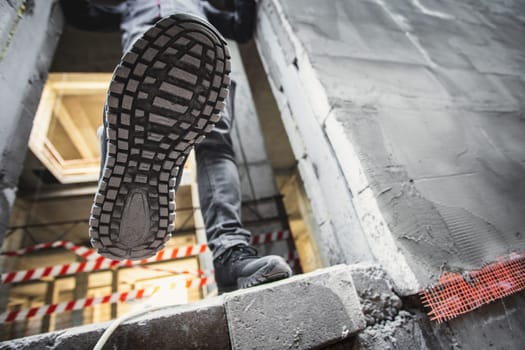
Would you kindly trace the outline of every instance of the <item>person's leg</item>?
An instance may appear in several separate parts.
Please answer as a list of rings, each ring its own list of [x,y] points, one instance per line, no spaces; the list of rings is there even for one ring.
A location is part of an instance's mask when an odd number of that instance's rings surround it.
[[[240,219],[241,196],[238,170],[235,163],[230,134],[233,117],[232,99],[228,99],[228,109],[222,113],[223,119],[213,128],[223,104],[229,79],[229,56],[221,38],[211,48],[202,42],[215,33],[208,23],[183,16],[164,20],[141,36],[150,23],[149,16],[131,18],[135,24],[123,38],[123,48],[132,47],[117,68],[110,87],[107,104],[105,144],[108,150],[90,222],[90,231],[93,244],[101,254],[113,258],[143,258],[154,254],[169,239],[174,217],[174,192],[181,177],[183,164],[192,145],[201,142],[204,134],[210,132],[197,151],[199,192],[210,246],[213,252],[216,280],[220,291],[247,287],[291,276],[291,270],[282,257],[272,256],[258,257],[255,249],[248,244],[250,233],[242,227]],[[158,45],[164,46],[164,52],[158,54]],[[182,22],[191,22],[187,29]]]
[[[221,119],[203,142],[196,147],[197,171],[200,203],[206,229],[208,244],[213,253],[214,258],[224,253],[228,248],[238,245],[247,245],[251,236],[250,232],[244,229],[241,223],[241,195],[239,174],[232,145],[231,134],[233,107],[234,83],[232,83],[225,110],[221,114]]]
[[[110,85],[105,108],[105,131],[107,150],[102,173],[90,218],[90,235],[93,246],[105,257],[120,259],[142,259],[153,255],[162,248],[171,235],[175,213],[175,186],[187,156],[194,145],[200,142],[218,120],[228,92],[229,80],[229,55],[224,39],[206,22],[193,16],[176,15],[161,20],[145,32],[143,36],[132,44],[115,71]]]
[[[138,39],[161,18],[169,17],[175,14],[181,14],[194,16],[208,23],[209,27],[216,28],[209,24],[202,4],[200,0],[172,0],[168,1],[144,0],[126,0],[121,22],[122,44],[123,54],[131,49],[131,45]]]
[[[234,119],[234,111],[233,104],[236,84],[232,83],[229,97],[226,102],[226,108],[221,114],[221,120],[216,124],[214,129],[201,144],[196,147],[197,168],[200,203],[206,228],[208,244],[213,253],[213,259],[215,271],[215,277],[220,293],[270,282],[288,277],[293,273],[283,257],[273,256],[258,257],[256,250],[249,244],[251,234],[243,226],[241,222],[241,191],[239,175],[231,139],[231,130]]]

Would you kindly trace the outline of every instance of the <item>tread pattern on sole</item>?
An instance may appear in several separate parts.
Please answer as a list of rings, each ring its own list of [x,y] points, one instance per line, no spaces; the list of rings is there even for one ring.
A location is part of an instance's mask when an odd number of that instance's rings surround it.
[[[225,41],[210,25],[198,18],[187,15],[176,15],[160,20],[143,35],[123,57],[113,74],[106,101],[105,116],[107,143],[107,153],[104,167],[91,212],[89,231],[92,245],[101,255],[113,259],[143,259],[151,256],[164,247],[174,229],[176,180],[182,170],[187,156],[195,144],[200,143],[220,118],[219,114],[224,108],[230,82],[230,55]]]

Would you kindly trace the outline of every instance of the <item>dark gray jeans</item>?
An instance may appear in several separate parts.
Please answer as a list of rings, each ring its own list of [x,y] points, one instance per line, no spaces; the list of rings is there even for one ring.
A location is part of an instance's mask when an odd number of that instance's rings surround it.
[[[251,236],[250,232],[242,227],[240,214],[241,206],[241,195],[239,174],[232,145],[231,134],[231,129],[234,118],[233,104],[236,84],[232,83],[225,110],[221,114],[221,119],[216,125],[213,131],[207,135],[203,142],[196,146],[197,176],[201,209],[203,214],[209,246],[215,258],[223,253],[230,247],[240,245],[247,245]],[[134,41],[140,37],[146,30],[160,18],[160,9],[153,0],[146,2],[139,2],[145,5],[132,7],[130,12],[124,16],[121,27],[124,52],[130,48]],[[181,7],[185,12],[207,19],[198,2],[190,0],[183,0]],[[179,1],[172,1],[176,6]]]

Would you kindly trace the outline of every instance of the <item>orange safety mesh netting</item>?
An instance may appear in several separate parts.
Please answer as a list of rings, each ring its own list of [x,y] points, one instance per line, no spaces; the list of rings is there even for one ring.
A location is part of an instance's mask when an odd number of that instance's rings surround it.
[[[431,310],[427,313],[431,319],[440,323],[451,319],[480,307],[483,305],[525,289],[525,253],[514,253],[509,256],[494,263],[487,265],[479,270],[472,271],[461,274],[445,272],[436,285],[421,292],[422,303]]]

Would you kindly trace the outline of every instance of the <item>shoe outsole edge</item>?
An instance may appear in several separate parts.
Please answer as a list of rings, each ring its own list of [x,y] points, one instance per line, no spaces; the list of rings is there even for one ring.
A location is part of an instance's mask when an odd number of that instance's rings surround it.
[[[281,280],[292,276],[292,271],[288,264],[283,259],[279,257],[275,257],[271,262],[271,263],[262,267],[249,276],[243,277],[237,279],[237,287],[240,289],[248,288]]]
[[[196,17],[188,15],[175,15],[160,20],[135,42],[116,68],[109,86],[105,107],[105,120],[107,155],[92,208],[89,225],[91,243],[101,255],[113,259],[144,259],[152,256],[164,247],[174,229],[175,209],[175,188],[187,156],[196,143],[201,142],[219,120],[228,94],[230,66],[230,55],[224,39],[210,24]]]

